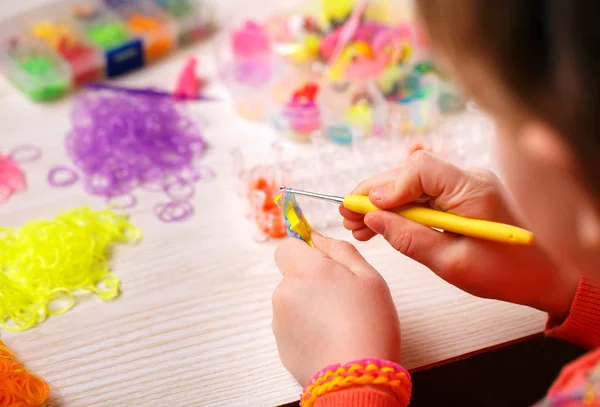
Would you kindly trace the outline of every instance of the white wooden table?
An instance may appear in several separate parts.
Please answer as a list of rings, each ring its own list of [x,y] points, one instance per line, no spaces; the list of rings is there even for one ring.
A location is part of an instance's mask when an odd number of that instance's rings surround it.
[[[232,189],[232,163],[229,153],[233,147],[249,145],[271,131],[265,126],[250,124],[236,117],[229,104],[207,104],[201,108],[210,119],[206,135],[211,147],[205,163],[217,172],[214,181],[199,183],[194,201],[197,212],[193,220],[179,224],[162,225],[151,212],[158,196],[137,194],[141,201],[132,212],[132,221],[141,228],[144,238],[138,246],[119,246],[111,263],[112,271],[122,279],[122,294],[116,301],[103,303],[94,296],[82,300],[67,314],[51,318],[39,326],[23,333],[2,332],[2,339],[30,369],[44,377],[53,387],[51,406],[71,407],[92,406],[273,406],[297,399],[300,389],[279,362],[271,327],[271,293],[281,277],[273,262],[274,243],[258,244],[250,239]],[[537,333],[543,329],[545,315],[527,308],[474,298],[441,281],[433,273],[390,249],[385,242],[378,240],[357,246],[390,284],[403,325],[403,362],[409,369],[425,366]],[[62,141],[69,127],[69,112],[73,97],[49,104],[33,104],[2,79],[0,83],[0,152],[23,143],[32,143],[44,149],[41,161],[25,166],[29,188],[0,207],[0,226],[17,226],[33,217],[50,217],[64,209],[85,205],[100,209],[105,202],[87,195],[79,185],[59,191],[47,185],[46,174],[51,166],[67,162]],[[199,55],[202,74],[215,77],[209,47],[201,44],[181,51],[161,63],[126,77],[119,82],[135,86],[157,86],[170,88],[187,55]],[[1,2],[0,18],[16,11],[26,2]],[[220,3],[222,16],[239,4],[252,2],[228,0]],[[224,88],[217,83],[207,89],[210,94],[226,95]],[[327,234],[350,240],[351,236],[339,228]],[[26,6],[31,7],[45,0],[31,0]]]

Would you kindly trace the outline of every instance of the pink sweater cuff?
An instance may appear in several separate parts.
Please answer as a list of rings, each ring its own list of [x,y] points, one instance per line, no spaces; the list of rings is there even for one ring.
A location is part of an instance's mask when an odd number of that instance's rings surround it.
[[[568,341],[588,349],[600,346],[600,282],[594,281],[582,276],[568,316],[564,321],[550,316],[546,325],[547,335]]]
[[[393,396],[373,388],[352,388],[350,389],[342,390],[327,394],[319,398],[315,403],[315,407],[404,407]]]

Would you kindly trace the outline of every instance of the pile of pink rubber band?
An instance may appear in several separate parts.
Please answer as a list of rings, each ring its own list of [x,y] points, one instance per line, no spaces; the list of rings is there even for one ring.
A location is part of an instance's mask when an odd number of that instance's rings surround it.
[[[26,188],[26,180],[25,175],[19,164],[31,162],[35,161],[41,157],[41,150],[33,146],[25,145],[13,149],[8,155],[0,154],[0,204],[5,202],[14,194]]]

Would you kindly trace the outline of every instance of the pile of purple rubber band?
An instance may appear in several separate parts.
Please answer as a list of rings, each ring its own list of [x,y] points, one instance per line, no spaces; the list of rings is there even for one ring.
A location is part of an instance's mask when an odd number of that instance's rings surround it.
[[[137,187],[163,193],[169,198],[169,202],[157,204],[154,209],[159,219],[166,222],[185,220],[193,214],[194,210],[190,201],[195,193],[195,182],[202,179],[212,178],[214,173],[199,163],[207,147],[198,124],[186,113],[185,106],[168,97],[107,89],[94,89],[84,91],[75,102],[72,114],[72,128],[65,141],[66,150],[75,167],[80,171],[84,189],[90,194],[104,197],[113,205],[125,209],[133,207],[137,202],[133,192]],[[56,166],[48,174],[50,185],[62,187],[74,184],[79,178],[77,172],[65,166]]]

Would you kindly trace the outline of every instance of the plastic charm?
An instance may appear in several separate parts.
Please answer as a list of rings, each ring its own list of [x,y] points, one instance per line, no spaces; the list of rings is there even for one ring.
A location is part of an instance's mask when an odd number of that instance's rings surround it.
[[[286,191],[275,198],[275,202],[282,210],[284,219],[287,229],[288,236],[302,240],[311,246],[313,246],[311,235],[312,231],[312,228],[304,216],[296,201],[294,194],[293,194]]]

